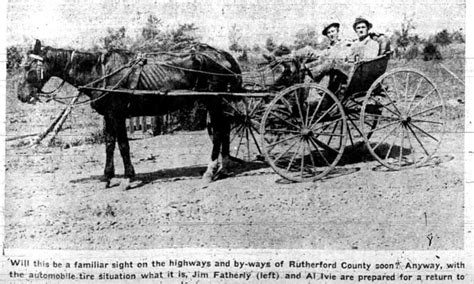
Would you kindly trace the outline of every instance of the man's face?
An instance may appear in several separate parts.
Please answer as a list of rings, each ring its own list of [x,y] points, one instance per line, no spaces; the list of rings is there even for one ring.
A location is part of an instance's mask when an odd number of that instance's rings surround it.
[[[339,29],[337,27],[333,26],[327,30],[327,36],[331,42],[335,42],[338,38],[339,33]]]
[[[367,36],[368,34],[368,28],[366,24],[367,23],[358,23],[355,28],[356,34],[357,34],[359,38],[363,38]]]

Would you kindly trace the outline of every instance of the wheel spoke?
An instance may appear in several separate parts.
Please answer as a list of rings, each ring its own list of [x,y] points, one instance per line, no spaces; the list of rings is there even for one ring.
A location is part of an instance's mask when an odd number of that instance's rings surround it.
[[[423,122],[427,123],[436,124],[442,125],[445,123],[443,122],[429,120],[419,119],[412,119],[411,122],[419,122],[423,123]]]
[[[423,111],[416,113],[410,116],[413,117],[414,117],[425,113],[435,109],[444,106],[440,104],[441,105],[438,105],[434,107],[432,107]]]
[[[238,155],[242,141],[244,136],[242,134],[240,137],[240,140],[237,147],[236,153],[236,157],[238,157]],[[242,132],[244,131],[243,129]]]
[[[408,126],[407,124],[409,130],[411,131],[415,138],[422,148],[426,154],[428,157],[429,155],[429,153],[428,152],[421,141],[420,140],[412,128],[411,127],[409,123]]]
[[[349,118],[350,123],[351,123],[360,135],[363,136],[363,134],[359,128],[358,126],[357,128],[357,126],[353,120],[354,119]]]
[[[410,154],[414,155],[413,156],[413,161],[411,162],[415,163],[415,149],[412,144],[411,142],[410,135],[410,134],[407,130],[407,138],[410,149]]]
[[[399,156],[399,165],[401,168],[401,164],[403,153],[405,131],[405,127],[402,127],[402,131],[401,144]]]
[[[414,127],[427,136],[431,138],[437,142],[439,142],[439,140],[419,127],[414,124],[410,124]]]
[[[309,140],[313,146],[317,151],[320,156],[321,156],[328,166],[332,165],[331,164],[325,157],[322,152],[321,152],[316,144],[317,144],[315,140],[311,137],[310,136]]]
[[[310,126],[307,124],[309,121],[309,112],[310,106],[308,102],[306,103],[306,107],[305,122],[306,122],[305,126]]]
[[[339,123],[339,120],[334,126],[332,130],[332,134],[333,133],[335,132],[337,127]],[[333,137],[331,136],[328,141],[328,145],[330,145],[331,142]],[[323,131],[326,129],[321,130]]]
[[[387,134],[385,135],[383,139],[380,140],[373,149],[374,151],[389,137],[397,128],[397,126],[394,126],[392,130]]]
[[[407,114],[409,114],[411,110],[412,105],[415,100],[417,94],[419,89],[420,88],[424,78],[422,77],[420,77],[416,88],[413,94],[413,96],[410,102],[408,107],[408,111]]]
[[[252,117],[253,117],[253,116],[262,102],[263,102],[263,98],[261,98],[250,112],[249,116]]]
[[[290,140],[296,138],[301,137],[298,135],[293,135],[289,137],[288,137],[276,142],[270,143],[272,144],[267,145],[267,147],[271,147],[276,145]]]
[[[391,151],[393,147],[397,137],[395,136],[391,144],[387,153],[386,154],[384,159],[387,160],[390,155]]]
[[[270,114],[284,122],[293,127],[297,129],[300,129],[300,127],[295,125],[295,124],[292,123],[277,115],[273,112],[270,112]]]
[[[383,108],[384,108],[394,115],[398,117],[402,116],[401,115],[400,111],[398,109],[393,101],[389,101],[391,102],[384,105],[384,104],[379,105]],[[388,108],[389,105],[393,105],[394,106],[396,110],[395,111],[390,109],[391,108]]]
[[[314,136],[317,136],[315,137],[322,136],[328,136],[332,137],[335,136],[339,137],[343,137],[345,135],[331,133],[325,132],[319,132],[314,134],[319,134]]]
[[[282,128],[278,129],[266,129],[267,132],[271,132],[284,133],[300,133],[300,131],[294,130],[290,130]]]
[[[400,116],[401,114],[400,110],[398,109],[396,105],[390,97],[387,90],[384,85],[380,83],[380,86],[384,89],[386,93],[385,97],[391,102],[388,104],[387,105],[393,105],[395,112],[387,108],[387,110],[388,110],[396,115]],[[398,89],[396,87],[397,91],[395,92],[398,98],[399,97],[400,97],[398,93]],[[394,80],[394,77],[392,77],[392,80]],[[384,107],[386,107],[386,105],[382,105]]]
[[[376,114],[368,113],[366,111],[365,115],[368,116],[372,116],[379,117],[379,119],[381,118],[385,118],[385,119],[393,121],[397,119],[399,119],[399,117],[387,116],[385,116],[380,114]]]
[[[350,141],[352,146],[354,146],[354,143],[351,130],[348,128],[348,132],[347,130],[349,137]]]
[[[306,127],[306,122],[304,116],[303,117],[300,101],[299,96],[301,95],[296,93],[298,92],[294,91],[293,93],[295,98],[298,110],[302,123],[302,125],[305,125]]]
[[[368,133],[372,133],[379,130],[384,129],[392,125],[399,123],[399,121],[395,121],[393,122],[392,122],[383,126],[370,130]]]
[[[409,100],[408,99],[409,82],[409,77],[410,73],[408,72],[407,71],[406,79],[405,94],[405,101]]]
[[[324,93],[322,97],[319,101],[312,116],[307,125],[311,125],[312,122],[322,103],[326,95],[326,93]]]
[[[317,139],[313,137],[312,136],[313,141],[319,146],[324,149],[328,151],[331,151],[335,153],[335,154],[339,154],[339,152],[335,150],[328,145],[324,143],[318,139]]]
[[[239,127],[238,131],[237,129],[234,135],[229,143],[232,143],[234,139],[238,136],[239,136],[238,134],[241,130],[243,131],[244,126],[243,124],[238,126]]]
[[[228,105],[233,109],[234,109],[234,111],[242,115],[244,114],[241,112],[241,111],[234,107],[234,105],[229,102],[229,101],[224,98],[222,98],[224,102]]]
[[[302,151],[301,156],[301,170],[300,174],[302,178],[303,177],[304,163],[304,157],[306,144],[304,143],[303,139],[301,140],[302,144],[302,148],[301,146]]]
[[[250,159],[250,147],[249,134],[249,130],[248,128],[244,129],[246,130],[246,143],[247,149],[248,153],[247,151],[247,157],[249,161]]]
[[[317,131],[322,128],[324,129],[321,131],[323,131],[328,128],[328,127],[334,123],[338,124],[342,119],[343,121],[343,119],[341,116],[340,118],[330,121],[328,124],[322,125],[316,128],[310,128],[313,132]]]
[[[260,149],[259,145],[251,128],[247,131],[249,131],[251,135],[256,147],[259,154],[261,154],[262,153]]]
[[[397,99],[398,97],[401,101],[402,98],[398,91],[399,91],[398,87],[395,87],[395,85],[400,86],[400,84],[398,83],[399,82],[395,80],[396,75],[394,74],[392,74],[391,78],[392,80],[394,89],[396,90],[395,93],[397,95]]]
[[[289,171],[293,162],[295,158],[298,153],[299,150],[301,146],[301,144],[298,144],[298,148],[297,149],[293,155],[290,161],[286,170]]]
[[[316,167],[315,163],[311,149],[310,144],[308,141],[309,140],[304,141],[308,144],[307,145],[309,153],[311,164],[312,162],[313,169],[317,168]]]
[[[337,106],[335,103],[331,106],[331,107],[324,112],[323,115],[322,115],[315,121],[316,122],[309,127],[311,128],[316,124],[331,111],[333,110],[333,108]]]
[[[295,140],[289,147],[274,160],[275,165],[280,158],[281,158],[292,149],[297,142],[298,144],[298,140]]]
[[[416,105],[412,108],[411,107],[410,112],[411,110],[415,110],[419,105],[421,105],[422,102],[434,92],[437,90],[434,87],[430,92],[423,97],[422,97],[420,101],[418,101]],[[410,113],[406,114],[409,115],[410,115]]]

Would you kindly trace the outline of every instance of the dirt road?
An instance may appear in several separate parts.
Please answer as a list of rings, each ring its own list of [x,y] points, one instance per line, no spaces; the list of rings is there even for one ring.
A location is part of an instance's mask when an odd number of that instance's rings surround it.
[[[85,145],[67,148],[12,149],[7,154],[6,223],[6,246],[12,248],[90,249],[134,249],[180,247],[290,248],[341,249],[461,249],[463,245],[463,175],[462,134],[450,134],[437,158],[427,167],[397,172],[388,172],[374,161],[355,162],[338,169],[338,173],[322,181],[311,183],[289,183],[283,180],[264,164],[252,163],[235,170],[235,176],[204,185],[199,178],[205,169],[210,144],[205,132],[162,136],[131,142],[132,156],[140,182],[135,182],[132,189],[125,191],[118,186],[106,189],[100,179],[105,159],[104,145]],[[124,173],[120,157],[117,153],[115,161],[117,173]],[[362,155],[360,150],[349,155]],[[120,177],[113,182],[119,184]]]

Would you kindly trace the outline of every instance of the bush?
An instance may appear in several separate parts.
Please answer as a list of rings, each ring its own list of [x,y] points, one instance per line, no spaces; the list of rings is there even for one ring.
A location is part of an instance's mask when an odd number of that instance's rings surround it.
[[[440,32],[437,33],[434,37],[434,43],[444,46],[449,44],[452,42],[451,37],[451,36],[447,30],[445,29]]]
[[[130,43],[130,39],[127,36],[125,26],[124,28],[123,26],[118,29],[114,29],[110,28],[107,29],[107,33],[108,33],[103,39],[104,48],[108,50],[119,49],[127,49],[127,47]]]
[[[437,60],[441,60],[442,58],[442,57],[438,49],[437,45],[429,42],[424,46],[423,51],[423,59],[424,61]]]
[[[21,48],[14,46],[10,46],[8,47],[7,48],[7,71],[10,73],[18,69],[22,62],[22,59]]]
[[[404,58],[408,60],[412,60],[417,58],[419,53],[418,46],[417,44],[413,44],[408,47],[404,54]]]

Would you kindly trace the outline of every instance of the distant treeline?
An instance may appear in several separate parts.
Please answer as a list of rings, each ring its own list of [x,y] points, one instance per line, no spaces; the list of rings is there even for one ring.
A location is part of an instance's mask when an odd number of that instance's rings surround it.
[[[98,40],[99,44],[91,48],[91,51],[114,49],[125,49],[135,52],[171,51],[178,50],[192,43],[200,42],[200,38],[197,34],[198,27],[193,24],[182,24],[175,28],[165,28],[161,20],[154,15],[149,15],[144,25],[139,31],[139,35],[129,35],[125,26],[117,29],[108,28],[105,36]],[[440,59],[447,57],[456,56],[456,52],[448,52],[444,55],[442,51],[450,50],[445,47],[454,44],[463,44],[465,40],[465,32],[461,29],[453,31],[443,30],[427,37],[420,37],[416,32],[413,20],[405,17],[400,26],[390,36],[392,49],[394,53],[394,58],[411,60],[417,58],[421,58],[425,60]],[[257,54],[272,52],[278,49],[297,50],[308,46],[317,49],[325,49],[328,44],[327,40],[320,42],[319,33],[315,28],[304,28],[297,31],[293,44],[277,44],[271,36],[266,39],[264,46],[256,44],[250,46],[241,43],[242,32],[235,23],[231,28],[228,35],[229,44],[228,48],[235,54],[240,62],[249,62],[248,53]],[[16,46],[8,46],[7,51],[7,69],[10,73],[21,65],[21,52],[26,47]]]

